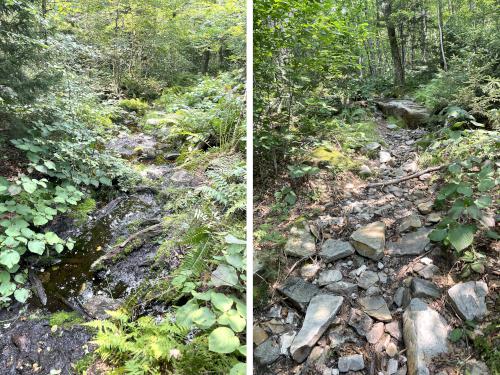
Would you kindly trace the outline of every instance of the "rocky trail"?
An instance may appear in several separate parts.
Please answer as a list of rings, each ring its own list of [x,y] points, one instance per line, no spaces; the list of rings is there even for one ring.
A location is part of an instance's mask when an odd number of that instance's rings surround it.
[[[385,375],[462,374],[467,369],[472,374],[489,374],[486,365],[474,359],[468,349],[450,342],[448,336],[452,328],[464,320],[481,320],[487,315],[487,304],[492,303],[487,284],[482,281],[460,282],[452,278],[449,272],[453,265],[447,252],[429,241],[427,236],[443,214],[432,209],[437,187],[435,171],[389,185],[366,188],[366,184],[390,181],[420,172],[416,142],[427,132],[421,128],[406,129],[387,122],[383,114],[377,111],[375,117],[381,141],[368,144],[365,151],[377,155],[360,169],[366,180],[356,178],[337,188],[343,192],[341,199],[332,204],[316,219],[301,227],[296,225],[288,233],[284,252],[294,267],[277,289],[272,306],[256,314],[254,329],[255,359],[259,366],[255,374],[368,374]]]
[[[161,127],[160,131],[143,133],[141,125],[158,126],[166,113],[151,110],[148,120],[138,117],[134,113],[128,114],[107,146],[114,150],[116,154],[125,159],[141,178],[141,183],[127,192],[117,192],[103,196],[97,203],[97,207],[82,221],[69,216],[61,216],[51,223],[49,229],[63,238],[73,237],[76,241],[74,250],[53,258],[43,259],[30,266],[30,279],[34,292],[26,306],[16,303],[0,311],[0,374],[76,374],[75,364],[86,354],[92,351],[91,330],[78,324],[86,320],[106,318],[105,311],[116,309],[146,281],[150,285],[168,275],[170,270],[178,266],[178,254],[172,253],[166,261],[167,266],[158,270],[153,267],[159,243],[155,240],[161,232],[159,224],[164,216],[165,194],[166,189],[195,187],[201,180],[183,169],[176,169],[172,162],[179,154],[163,143],[168,132],[168,126]],[[167,306],[145,306],[137,313],[154,315],[163,313]],[[51,314],[70,311],[68,317],[57,325]]]

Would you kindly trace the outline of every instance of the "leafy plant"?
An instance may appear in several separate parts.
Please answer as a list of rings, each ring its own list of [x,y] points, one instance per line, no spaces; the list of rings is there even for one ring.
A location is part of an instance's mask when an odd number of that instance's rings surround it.
[[[435,206],[439,208],[448,208],[447,214],[428,236],[433,241],[440,242],[451,247],[462,256],[462,260],[466,263],[464,270],[464,276],[468,275],[471,270],[478,272],[484,272],[484,256],[472,250],[464,253],[465,250],[473,246],[475,239],[481,230],[489,237],[498,239],[498,233],[488,229],[496,224],[493,216],[487,211],[493,202],[492,194],[499,182],[492,162],[488,160],[484,162],[476,157],[472,157],[463,162],[456,162],[448,166],[449,181],[441,189],[436,197]]]
[[[143,115],[149,107],[148,103],[140,99],[136,98],[131,98],[133,99],[123,99],[118,102],[118,104],[120,107],[130,111],[134,111],[139,115]]]

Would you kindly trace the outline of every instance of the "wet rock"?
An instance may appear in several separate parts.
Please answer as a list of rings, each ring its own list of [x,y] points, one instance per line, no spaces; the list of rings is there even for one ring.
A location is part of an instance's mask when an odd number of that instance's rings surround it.
[[[404,232],[410,229],[416,228],[420,228],[422,225],[422,223],[418,215],[412,214],[412,215],[405,217],[402,221],[398,228],[399,233]]]
[[[425,202],[419,203],[417,206],[418,209],[421,214],[426,215],[432,212],[433,205],[433,201],[427,201]]]
[[[280,350],[281,354],[288,356],[289,354],[289,349],[296,335],[296,332],[288,332],[290,333],[286,333],[281,336],[280,337]]]
[[[336,270],[326,270],[321,273],[317,281],[320,286],[324,286],[333,283],[340,281],[342,278],[342,274],[340,271]]]
[[[83,306],[89,314],[97,319],[103,320],[109,317],[106,312],[107,310],[111,311],[116,310],[120,307],[121,300],[114,299],[107,297],[103,295],[96,295],[87,300]]]
[[[302,258],[303,257],[308,257],[314,255],[316,251],[315,239],[308,229],[304,228],[293,227],[290,232],[290,236],[285,246],[285,253],[290,256]]]
[[[356,293],[358,290],[358,286],[355,284],[343,281],[339,281],[339,282],[332,283],[327,285],[326,288],[334,293],[345,295],[350,295],[348,294]]]
[[[392,337],[399,341],[401,341],[402,337],[402,333],[401,328],[399,321],[395,320],[385,325],[385,332],[389,333]]]
[[[398,361],[395,359],[391,358],[390,360],[389,358],[387,369],[387,375],[392,375],[397,373],[398,369]]]
[[[333,239],[327,239],[323,244],[319,253],[320,257],[326,262],[332,262],[354,254],[355,251],[353,247],[349,242]]]
[[[358,286],[363,289],[367,289],[373,286],[379,282],[379,277],[377,273],[369,270],[366,270],[359,276],[358,281]]]
[[[371,344],[374,344],[378,342],[384,333],[384,323],[380,322],[376,322],[378,323],[375,323],[367,334],[366,337],[367,341]]]
[[[385,225],[382,221],[372,223],[353,232],[350,238],[352,244],[358,253],[361,255],[374,260],[380,260],[383,256],[385,244]]]
[[[370,316],[376,319],[384,322],[388,322],[392,320],[392,316],[384,299],[382,296],[367,296],[369,297],[360,298],[359,301],[363,311]]]
[[[399,242],[393,243],[388,243],[388,254],[394,256],[399,256],[418,255],[422,253],[430,242],[428,235],[432,230],[428,228],[421,228],[415,232],[408,233],[401,238]]]
[[[261,344],[268,339],[268,335],[266,331],[264,329],[257,325],[256,324],[253,328],[253,341],[255,345],[259,345]]]
[[[343,301],[343,297],[324,294],[320,294],[313,297],[307,309],[302,327],[294,339],[290,349],[290,353],[295,361],[301,363],[307,358],[312,348],[332,322]]]
[[[312,284],[305,281],[301,278],[297,277],[289,277],[285,282],[278,290],[283,294],[293,303],[304,312],[306,306],[311,300],[314,296],[320,293],[319,288]]]
[[[482,281],[468,281],[470,282],[456,284],[448,290],[448,295],[453,305],[461,317],[466,320],[472,320],[476,319],[481,320],[487,313],[487,308],[485,302],[485,297],[488,293],[488,286]]]
[[[266,341],[254,349],[254,357],[255,361],[261,365],[269,365],[276,361],[279,357],[281,353],[280,350],[280,346],[271,338]]]
[[[409,128],[413,129],[425,124],[428,122],[430,115],[426,108],[410,100],[396,99],[392,99],[385,101],[378,101],[377,105],[386,116],[393,116],[402,119]]]
[[[371,329],[373,324],[373,321],[367,314],[360,310],[352,308],[350,314],[348,324],[355,329],[358,334],[365,337]]]
[[[311,264],[307,264],[302,267],[300,271],[301,276],[305,278],[314,278],[319,270],[321,268],[319,263],[315,263]]]
[[[435,356],[448,352],[447,341],[449,328],[445,320],[434,310],[418,298],[413,298],[403,315],[403,332],[404,340],[407,350],[406,354],[408,358],[408,372],[410,375],[417,374],[430,374],[427,366]]]
[[[340,357],[338,363],[338,368],[340,372],[357,371],[364,369],[365,366],[363,356],[358,354],[354,355],[352,355]]]
[[[413,298],[440,298],[441,293],[438,287],[433,283],[429,281],[414,277],[412,280],[411,285],[411,290]]]

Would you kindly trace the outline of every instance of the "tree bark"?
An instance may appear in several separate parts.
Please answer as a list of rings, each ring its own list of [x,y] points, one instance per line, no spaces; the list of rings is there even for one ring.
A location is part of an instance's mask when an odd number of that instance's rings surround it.
[[[394,71],[394,82],[397,87],[403,87],[405,82],[404,70],[398,45],[396,29],[393,21],[391,17],[392,15],[392,4],[390,0],[384,4],[383,9],[389,41]]]
[[[202,70],[202,74],[206,74],[208,71],[210,59],[210,50],[205,50],[203,53],[203,59]]]
[[[447,62],[445,53],[444,48],[443,26],[442,7],[442,0],[438,0],[438,25],[439,31],[440,45],[441,55],[443,68],[446,72],[448,69]]]

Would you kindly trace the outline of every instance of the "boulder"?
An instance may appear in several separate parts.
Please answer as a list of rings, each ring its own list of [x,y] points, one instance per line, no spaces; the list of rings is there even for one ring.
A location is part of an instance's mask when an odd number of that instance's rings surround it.
[[[302,327],[294,339],[290,348],[290,352],[294,361],[301,363],[307,358],[312,348],[330,325],[334,319],[343,302],[343,297],[325,294],[321,294],[313,297],[310,302],[306,312]]]
[[[392,99],[376,102],[377,105],[386,116],[392,116],[403,120],[407,127],[411,129],[414,129],[427,123],[430,117],[430,115],[426,108],[410,100]]]
[[[448,290],[448,295],[453,305],[461,317],[466,320],[481,320],[487,313],[487,308],[485,302],[485,297],[488,293],[488,286],[482,281],[468,281],[470,282],[460,283],[455,285]]]
[[[374,260],[378,260],[382,258],[384,254],[385,242],[385,224],[379,220],[378,222],[374,222],[357,230],[351,234],[350,240],[356,251],[363,256]]]
[[[404,340],[407,350],[406,355],[408,359],[408,375],[429,375],[430,373],[427,367],[431,360],[436,356],[448,352],[448,341],[449,327],[444,319],[439,313],[431,308],[424,302],[417,298],[413,298],[403,315],[403,332]]]
[[[333,239],[327,239],[323,244],[319,253],[320,257],[326,262],[332,262],[354,254],[355,251],[353,247],[349,242]]]

